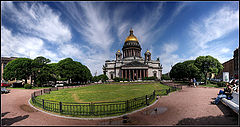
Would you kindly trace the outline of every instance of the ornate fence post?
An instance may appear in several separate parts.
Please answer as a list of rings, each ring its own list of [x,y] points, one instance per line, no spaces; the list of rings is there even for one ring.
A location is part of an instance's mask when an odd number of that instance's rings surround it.
[[[44,110],[44,99],[42,99],[42,106]]]
[[[42,94],[42,89],[41,91],[41,96]]]
[[[59,102],[59,107],[60,105],[59,110],[60,108],[60,113],[62,113],[62,102]]]
[[[153,98],[155,98],[155,89],[153,92]]]
[[[90,104],[90,115],[94,115],[94,105],[92,101]]]
[[[146,105],[148,106],[149,105],[148,102],[148,96],[146,94]]]
[[[35,91],[34,93],[34,98],[35,96]]]
[[[169,94],[171,90],[170,89],[169,87]]]
[[[128,99],[125,103],[125,112],[129,111],[129,101]]]
[[[168,93],[168,89],[166,89],[166,96]]]

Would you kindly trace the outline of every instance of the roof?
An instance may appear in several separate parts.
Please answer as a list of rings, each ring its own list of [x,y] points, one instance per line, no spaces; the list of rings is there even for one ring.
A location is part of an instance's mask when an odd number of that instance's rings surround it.
[[[123,67],[148,67],[148,65],[142,63],[137,61],[133,61],[133,62],[128,63],[122,66]]]

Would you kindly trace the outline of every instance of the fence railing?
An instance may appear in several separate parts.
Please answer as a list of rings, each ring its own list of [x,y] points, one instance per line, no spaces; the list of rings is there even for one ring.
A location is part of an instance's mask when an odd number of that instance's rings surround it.
[[[143,96],[124,101],[108,102],[101,102],[81,103],[60,102],[55,101],[40,99],[36,97],[45,94],[50,94],[51,91],[56,91],[60,89],[82,87],[82,85],[79,86],[56,87],[54,88],[44,89],[39,91],[35,91],[35,92],[31,94],[31,99],[32,103],[39,107],[40,107],[45,110],[48,111],[54,112],[67,115],[88,116],[97,116],[115,114],[119,114],[129,112],[137,109],[141,107],[149,105],[149,104],[155,100],[156,96],[159,96],[166,95],[172,91],[176,91],[177,89],[181,89],[181,87],[179,86],[172,86],[168,89],[154,90],[153,93]]]

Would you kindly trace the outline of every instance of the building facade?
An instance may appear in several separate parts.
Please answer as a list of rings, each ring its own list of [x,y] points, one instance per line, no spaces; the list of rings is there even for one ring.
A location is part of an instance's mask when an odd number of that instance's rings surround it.
[[[144,54],[144,58],[142,58],[141,53],[142,48],[138,40],[134,35],[132,30],[131,28],[130,33],[130,34],[126,39],[122,49],[122,53],[119,49],[116,53],[116,60],[111,60],[113,61],[107,60],[105,61],[105,65],[103,65],[103,73],[106,74],[109,79],[113,79],[117,77],[122,78],[124,78],[130,80],[141,80],[146,77],[150,77],[154,76],[158,79],[161,79],[162,73],[162,66],[160,63],[159,57],[157,60],[152,60],[150,51],[148,49]]]
[[[13,60],[17,58],[15,57],[1,57],[1,80],[3,80],[3,73],[4,69],[8,62],[12,61]]]
[[[239,72],[240,74],[239,70],[240,66],[239,61],[240,61],[239,56],[239,46],[234,52],[233,58],[234,60],[234,77],[239,79]]]
[[[224,68],[223,69],[219,74],[221,75],[219,75],[221,79],[223,75],[223,72],[229,72],[229,78],[232,79],[234,78],[234,59],[230,59],[230,60],[225,62],[222,64]]]

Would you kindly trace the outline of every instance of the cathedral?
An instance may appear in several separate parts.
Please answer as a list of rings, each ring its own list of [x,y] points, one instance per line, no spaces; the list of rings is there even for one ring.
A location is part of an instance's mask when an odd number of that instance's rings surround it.
[[[152,60],[150,51],[148,49],[144,54],[144,58],[142,58],[141,53],[142,48],[138,40],[134,35],[132,30],[131,28],[130,33],[130,34],[126,39],[122,49],[122,53],[119,49],[116,53],[116,60],[111,60],[113,61],[107,60],[105,61],[105,65],[103,65],[103,73],[107,75],[107,76],[110,80],[116,78],[114,77],[124,78],[132,81],[133,80],[141,80],[145,78],[146,77],[150,77],[154,76],[158,79],[161,79],[162,73],[162,66],[160,63],[160,61],[158,57],[157,60]]]

